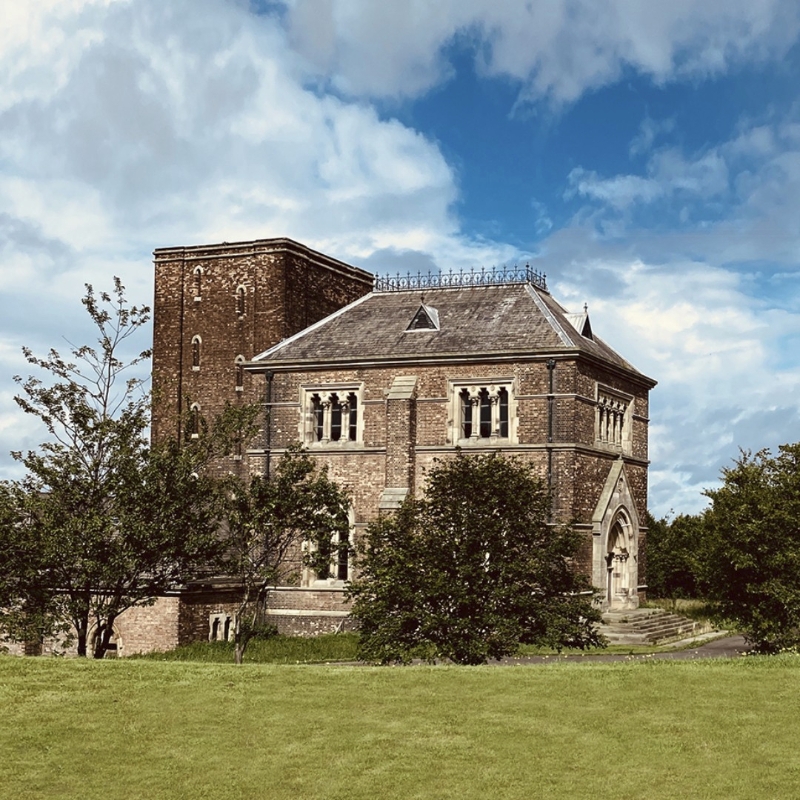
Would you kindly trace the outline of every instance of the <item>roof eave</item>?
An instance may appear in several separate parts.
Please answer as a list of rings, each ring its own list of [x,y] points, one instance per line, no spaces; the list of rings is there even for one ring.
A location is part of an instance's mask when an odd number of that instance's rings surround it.
[[[523,360],[541,361],[550,359],[561,360],[584,360],[598,365],[611,372],[651,389],[657,385],[657,381],[632,368],[627,368],[604,359],[579,348],[545,349],[464,354],[458,353],[352,358],[331,359],[327,360],[311,359],[262,360],[246,362],[243,368],[250,373],[310,371],[318,372],[329,370],[374,368],[413,365],[438,364],[507,363]]]

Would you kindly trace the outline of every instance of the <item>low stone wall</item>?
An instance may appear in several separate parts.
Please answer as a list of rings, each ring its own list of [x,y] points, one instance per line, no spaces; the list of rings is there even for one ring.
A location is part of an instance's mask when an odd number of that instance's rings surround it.
[[[114,641],[116,648],[107,655],[120,657],[170,650],[178,646],[200,641],[219,640],[231,637],[242,591],[238,587],[221,585],[188,590],[157,598],[153,604],[128,609],[116,620]],[[267,613],[269,622],[275,625],[281,634],[307,636],[355,629],[355,623],[349,614],[350,605],[345,599],[342,586],[320,586],[310,588],[276,587],[269,593]],[[14,655],[76,655],[75,641],[48,640],[42,643],[2,643],[5,651]],[[89,648],[92,636],[90,631]]]
[[[279,633],[290,635],[311,636],[345,630],[352,630],[355,624],[349,614],[350,604],[345,600],[343,587],[315,587],[311,588],[277,587],[269,593],[267,614],[270,622],[278,628]]]

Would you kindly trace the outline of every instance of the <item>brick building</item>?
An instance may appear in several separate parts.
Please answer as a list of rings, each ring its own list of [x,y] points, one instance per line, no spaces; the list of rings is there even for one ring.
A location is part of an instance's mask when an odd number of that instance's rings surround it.
[[[643,590],[648,456],[648,392],[655,384],[594,335],[587,312],[569,315],[551,296],[541,275],[525,270],[400,279],[376,279],[375,290],[318,323],[257,355],[245,368],[253,377],[261,375],[267,384],[269,432],[264,452],[250,454],[263,467],[299,439],[352,494],[353,536],[381,511],[396,509],[405,497],[422,489],[426,466],[461,449],[479,454],[500,450],[531,462],[552,489],[554,521],[572,523],[585,534],[578,565],[603,592],[604,609],[636,608]],[[341,591],[349,567],[339,565],[338,575],[321,583]],[[321,585],[308,573],[302,577],[309,591]]]
[[[152,435],[155,439],[182,435],[182,419],[193,407],[210,419],[220,412],[226,402],[258,402],[260,389],[242,368],[253,355],[304,329],[371,290],[374,276],[286,238],[237,243],[157,249],[154,254],[155,272],[154,310]]]
[[[265,424],[257,446],[234,456],[222,467],[243,475],[275,463],[290,444],[299,440],[352,493],[352,537],[381,512],[397,508],[406,496],[423,488],[425,467],[460,448],[473,453],[500,451],[529,460],[553,489],[555,521],[572,521],[585,537],[578,565],[603,592],[604,609],[636,608],[644,590],[647,467],[648,392],[655,384],[594,335],[587,312],[569,315],[549,294],[544,278],[529,270],[383,280],[284,238],[251,242],[155,250],[153,436],[181,436],[186,412],[214,416],[227,402],[264,402]],[[171,647],[191,640],[226,637],[232,623],[238,587],[220,580],[186,586],[146,609],[134,609],[120,617],[117,633],[121,654]],[[271,593],[269,613],[282,630],[313,633],[349,624],[342,592],[352,566],[342,560],[323,581],[307,570],[299,570],[297,585],[278,587]]]

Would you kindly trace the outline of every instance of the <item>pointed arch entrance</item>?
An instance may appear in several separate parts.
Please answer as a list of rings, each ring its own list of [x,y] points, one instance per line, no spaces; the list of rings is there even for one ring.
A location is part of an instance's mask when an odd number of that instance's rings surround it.
[[[601,593],[601,604],[604,610],[620,610],[638,607],[638,559],[639,524],[634,502],[625,473],[624,464],[621,459],[612,466],[593,516],[593,584]]]
[[[610,607],[620,606],[625,607],[631,602],[632,588],[635,595],[636,586],[635,561],[632,557],[633,544],[630,532],[630,523],[624,510],[620,508],[607,536],[606,569],[606,601]]]

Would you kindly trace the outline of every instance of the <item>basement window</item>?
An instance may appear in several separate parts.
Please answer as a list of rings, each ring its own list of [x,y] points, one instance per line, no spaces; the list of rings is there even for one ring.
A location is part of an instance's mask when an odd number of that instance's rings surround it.
[[[227,641],[232,638],[233,630],[232,618],[230,614],[224,612],[210,613],[209,620],[209,641]]]

